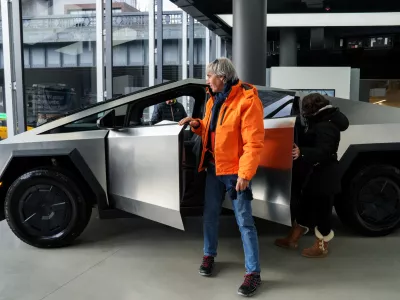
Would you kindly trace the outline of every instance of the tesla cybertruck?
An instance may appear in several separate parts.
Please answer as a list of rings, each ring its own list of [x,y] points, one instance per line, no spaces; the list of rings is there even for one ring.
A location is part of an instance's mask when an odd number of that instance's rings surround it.
[[[201,149],[201,140],[186,126],[181,127],[174,122],[151,123],[151,111],[157,103],[176,98],[184,104],[189,116],[202,117],[207,99],[206,86],[203,80],[190,79],[159,85],[108,101],[102,102],[47,122],[36,128],[0,142],[0,201],[4,204],[5,216],[10,227],[17,237],[26,243],[38,247],[58,247],[68,245],[83,232],[91,216],[92,208],[96,206],[100,219],[138,216],[179,229],[184,230],[183,216],[201,214],[204,194],[205,172],[198,172],[199,156]],[[338,155],[344,191],[336,197],[335,208],[341,220],[350,228],[364,235],[379,236],[393,232],[400,222],[400,135],[400,110],[346,99],[329,98],[333,105],[338,106],[350,119],[350,128],[343,133]],[[256,217],[287,225],[291,224],[290,197],[292,158],[291,156],[296,116],[301,116],[301,96],[295,91],[257,87],[264,107],[265,145],[258,170],[253,182],[253,213]],[[224,211],[229,213],[231,201],[224,201]]]

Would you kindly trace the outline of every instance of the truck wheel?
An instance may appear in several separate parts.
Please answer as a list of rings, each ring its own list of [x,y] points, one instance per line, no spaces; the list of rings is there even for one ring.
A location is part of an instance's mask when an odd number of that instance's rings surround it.
[[[383,236],[388,234],[395,230],[400,224],[400,170],[395,166],[378,164],[364,167],[355,174],[343,187],[343,193],[337,200],[335,204],[336,211],[342,222],[363,235],[370,236]]]
[[[67,175],[60,170],[43,168],[33,170],[21,176],[11,185],[6,196],[5,203],[5,217],[10,227],[16,236],[24,242],[35,247],[42,248],[52,248],[65,246],[71,244],[83,231],[87,225],[90,219],[92,210],[91,205],[84,199],[83,194],[76,183]]]

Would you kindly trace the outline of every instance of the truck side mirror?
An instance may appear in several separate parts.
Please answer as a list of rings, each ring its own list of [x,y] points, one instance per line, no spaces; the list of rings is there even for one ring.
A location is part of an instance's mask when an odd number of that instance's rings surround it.
[[[100,118],[97,121],[97,127],[100,129],[118,129],[116,122],[115,110],[113,108],[112,110],[106,113]]]

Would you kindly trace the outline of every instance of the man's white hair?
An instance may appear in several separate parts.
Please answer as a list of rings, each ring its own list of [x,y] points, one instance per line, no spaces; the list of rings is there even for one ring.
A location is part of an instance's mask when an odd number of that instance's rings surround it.
[[[238,76],[235,68],[231,60],[227,58],[223,57],[222,57],[215,60],[208,65],[206,70],[207,74],[214,74],[218,76],[221,76],[225,78],[224,80],[225,82],[230,81],[234,81],[238,79]]]

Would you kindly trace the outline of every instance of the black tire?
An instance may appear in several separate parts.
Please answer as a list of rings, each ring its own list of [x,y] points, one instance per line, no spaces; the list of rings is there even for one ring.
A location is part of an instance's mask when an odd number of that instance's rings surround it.
[[[66,172],[52,168],[42,168],[33,170],[21,176],[12,184],[7,193],[5,201],[5,217],[11,229],[17,237],[27,244],[40,248],[55,248],[70,245],[83,231],[86,227],[90,219],[92,211],[91,205],[84,197],[77,183],[72,180],[70,175]]]
[[[335,207],[337,214],[343,223],[362,235],[369,236],[384,236],[389,234],[395,230],[400,224],[400,169],[391,165],[373,164],[362,168],[354,173],[354,175],[347,179],[348,182],[343,184],[343,194],[336,200]]]

